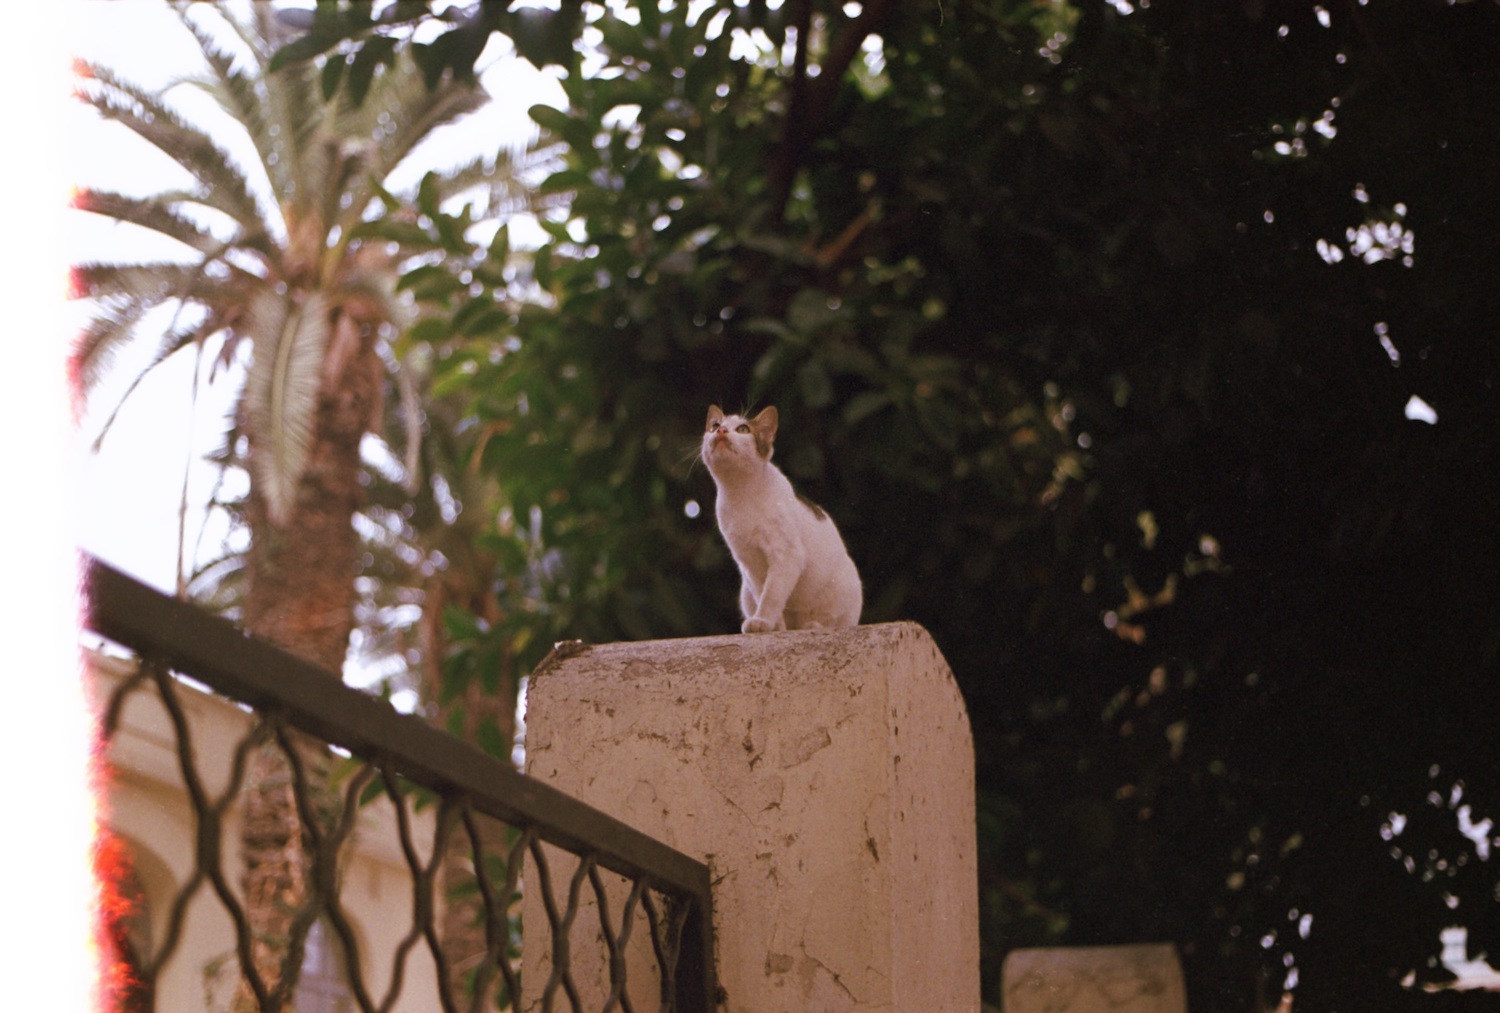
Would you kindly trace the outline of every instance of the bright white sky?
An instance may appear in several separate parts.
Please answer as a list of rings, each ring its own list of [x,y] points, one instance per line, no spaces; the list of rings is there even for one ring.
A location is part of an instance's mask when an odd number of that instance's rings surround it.
[[[137,357],[117,360],[118,383],[101,388],[70,456],[78,462],[83,508],[76,519],[78,541],[84,548],[165,591],[175,590],[179,511],[185,474],[189,477],[188,502],[195,508],[209,497],[216,473],[200,461],[222,440],[223,420],[235,393],[230,383],[200,384],[196,409],[190,397],[194,358],[184,353],[155,368],[127,400],[96,455],[90,449],[123,387],[155,350],[151,334],[136,348]],[[148,88],[164,88],[201,65],[194,42],[162,0],[81,0],[71,39],[72,51]],[[415,184],[425,169],[454,165],[505,146],[523,147],[535,132],[526,110],[537,102],[565,104],[557,82],[504,52],[498,39],[481,59],[482,81],[495,99],[483,109],[439,134],[413,157],[411,170],[397,177],[396,186]],[[185,173],[124,128],[101,120],[81,103],[68,103],[61,122],[68,182],[141,194],[158,191]],[[67,214],[64,255],[67,261],[165,259],[183,255],[171,242],[152,244],[148,233],[92,215]],[[187,88],[172,93],[189,116],[207,117],[216,113]],[[187,527],[189,561],[203,523],[202,510],[190,509]],[[211,558],[223,531],[212,527],[203,541],[203,551]],[[226,135],[218,139],[233,151]]]

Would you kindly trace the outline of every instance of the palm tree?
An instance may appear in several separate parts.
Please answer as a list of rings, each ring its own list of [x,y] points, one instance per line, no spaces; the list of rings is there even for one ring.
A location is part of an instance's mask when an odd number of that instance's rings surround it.
[[[175,160],[193,177],[193,187],[143,198],[92,189],[78,195],[78,207],[176,239],[191,255],[183,262],[85,264],[75,270],[78,294],[92,300],[99,311],[81,337],[73,359],[80,387],[86,394],[121,344],[144,338],[146,315],[162,306],[174,309],[172,323],[159,340],[152,366],[183,349],[221,339],[226,361],[248,352],[248,374],[235,411],[235,436],[251,481],[243,513],[249,532],[242,619],[246,629],[336,673],[342,670],[353,622],[354,584],[361,548],[351,520],[362,501],[361,442],[383,416],[382,402],[394,358],[385,340],[402,324],[404,311],[394,292],[402,250],[390,241],[361,241],[361,226],[384,197],[383,183],[431,131],[477,108],[486,98],[478,89],[445,79],[429,89],[409,58],[398,59],[375,76],[359,105],[323,93],[318,67],[303,63],[271,72],[271,57],[289,38],[270,4],[228,6],[178,2],[173,6],[202,51],[208,74],[194,81],[242,130],[252,156],[240,165],[207,130],[181,116],[163,99],[98,66],[80,65],[81,97],[104,117],[122,124]],[[266,752],[254,763],[245,802],[245,890],[259,974],[270,994],[290,992],[280,968],[301,947],[290,926],[306,892],[306,866],[281,755]],[[447,178],[454,187],[475,184],[479,165]]]

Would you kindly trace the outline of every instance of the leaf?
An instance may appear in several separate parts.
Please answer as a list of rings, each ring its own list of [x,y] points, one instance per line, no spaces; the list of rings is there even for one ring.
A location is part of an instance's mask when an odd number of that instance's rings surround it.
[[[867,418],[883,410],[893,402],[891,396],[883,391],[867,390],[855,395],[843,408],[843,417],[846,425],[854,427]]]
[[[480,721],[476,729],[476,740],[480,748],[491,755],[501,758],[508,758],[509,754],[505,737],[498,725],[492,718],[486,718]]]
[[[417,267],[402,276],[395,287],[397,291],[411,291],[418,300],[430,302],[443,302],[455,294],[466,290],[466,286],[448,270],[440,265],[429,264]]]
[[[793,330],[810,337],[838,317],[838,311],[830,307],[828,294],[820,289],[804,289],[794,297],[787,311],[787,321]]]
[[[444,52],[430,43],[413,43],[409,50],[413,60],[421,72],[426,87],[430,90],[435,89],[441,80],[446,66]]]
[[[406,333],[406,340],[408,344],[444,342],[451,334],[451,328],[447,322],[435,317],[423,317],[414,323]]]
[[[457,652],[445,659],[442,666],[442,676],[438,701],[439,705],[446,705],[451,703],[462,695],[472,680],[471,654],[467,649]]]
[[[552,260],[552,248],[549,244],[541,247],[533,254],[532,263],[532,276],[536,285],[544,291],[550,288],[553,280],[554,270]]]
[[[510,240],[508,224],[502,224],[497,230],[488,248],[487,255],[488,260],[495,262],[499,266],[503,267],[508,257],[510,249]]]
[[[252,304],[247,330],[255,348],[245,391],[247,420],[252,450],[249,468],[267,505],[272,525],[282,525],[289,519],[311,447],[324,359],[330,335],[330,304],[321,293],[312,294],[301,307],[293,308],[286,297],[267,291]]]
[[[468,204],[456,215],[439,214],[433,218],[444,249],[449,253],[461,256],[468,254],[472,248],[465,236],[465,232],[472,223],[471,217],[472,209]]]
[[[396,41],[393,37],[375,36],[365,41],[358,51],[349,69],[347,80],[349,101],[356,107],[362,104],[379,67],[394,60]]]
[[[443,266],[434,264],[422,264],[404,273],[396,283],[396,292],[409,291],[430,284],[439,279],[453,277]]]
[[[482,638],[487,631],[487,627],[480,618],[466,610],[454,605],[448,605],[443,609],[442,620],[446,635],[453,640],[470,640]]]
[[[478,308],[473,311],[465,314],[462,325],[459,329],[461,334],[467,337],[478,337],[497,334],[504,331],[511,317],[507,311],[481,299],[469,304]],[[457,316],[454,323],[457,327]]]
[[[492,643],[486,645],[481,651],[476,652],[475,665],[478,670],[479,683],[486,696],[495,696],[499,690],[503,664],[496,645]]]
[[[352,236],[359,239],[372,238],[384,239],[406,246],[422,249],[432,249],[438,245],[430,234],[415,223],[386,218],[362,223],[352,231]]]
[[[490,30],[481,18],[458,25],[433,41],[433,48],[441,55],[443,65],[450,71],[456,81],[470,82],[474,80],[474,66],[488,41]]]
[[[833,394],[832,386],[828,375],[821,362],[816,359],[810,359],[798,368],[798,385],[805,403],[809,408],[821,409],[831,402]]]
[[[268,66],[268,72],[276,72],[291,64],[305,62],[329,50],[343,40],[343,34],[320,32],[311,32],[279,48],[272,57]]]
[[[538,68],[554,63],[565,66],[569,61],[571,46],[567,23],[561,19],[561,12],[534,8],[525,8],[516,11],[510,34],[518,54]]]
[[[358,806],[364,807],[386,792],[385,783],[383,775],[377,775],[361,790],[358,800]]]
[[[765,334],[795,345],[805,345],[802,336],[788,327],[782,321],[769,317],[762,317],[747,321],[742,327],[743,332],[751,334]]]
[[[527,112],[531,119],[544,129],[557,134],[563,134],[572,122],[572,118],[567,113],[552,106],[544,104],[533,104]]]
[[[560,170],[551,174],[539,184],[537,192],[544,195],[570,192],[591,186],[589,174],[582,170],[569,168]]]
[[[754,252],[763,253],[785,261],[791,264],[804,265],[810,263],[810,257],[800,244],[779,236],[762,233],[747,235],[740,238],[740,245]]]
[[[471,300],[464,304],[453,317],[451,326],[454,332],[470,336],[478,335],[490,329],[503,325],[509,318],[509,314],[487,299],[481,298]]]
[[[325,102],[331,101],[334,96],[338,91],[347,66],[346,60],[339,55],[330,55],[320,73],[320,86],[322,95]]]
[[[441,214],[440,207],[442,197],[440,176],[435,172],[430,170],[422,178],[419,184],[416,200],[417,211],[431,218],[436,218]]]

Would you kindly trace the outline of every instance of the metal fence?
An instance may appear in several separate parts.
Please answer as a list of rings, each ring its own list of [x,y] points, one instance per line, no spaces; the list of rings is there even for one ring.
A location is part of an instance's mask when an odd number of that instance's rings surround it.
[[[255,750],[278,750],[286,760],[306,851],[306,898],[290,918],[291,953],[299,953],[309,934],[327,928],[339,941],[349,997],[360,1011],[392,1010],[401,999],[410,951],[425,944],[436,967],[437,996],[416,1001],[417,1009],[520,1008],[519,955],[515,916],[523,861],[533,861],[551,946],[548,981],[528,984],[529,1008],[583,1010],[568,958],[580,943],[605,947],[610,983],[602,1009],[711,1011],[716,1003],[709,869],[698,862],[391,706],[187,603],[165,596],[96,560],[87,561],[88,628],[132,652],[141,663],[105,701],[101,728],[106,740],[116,734],[122,710],[135,693],[155,693],[169,718],[173,748],[195,821],[194,868],[186,870],[159,942],[135,960],[144,996],[179,948],[188,904],[207,890],[233,921],[240,990],[260,1010],[283,1010],[297,975],[291,966],[266,974],[241,887],[237,891],[225,857],[225,814],[240,801]],[[364,804],[377,795],[391,800],[401,855],[411,876],[410,925],[390,958],[387,982],[366,982],[357,936],[341,898],[340,859]],[[233,747],[228,786],[213,792],[201,778],[182,676],[250,709],[247,734]],[[441,864],[456,857],[472,869],[484,931],[483,953],[454,975],[439,927]],[[649,934],[656,972],[649,982],[627,981],[626,947],[637,924]],[[332,805],[316,797],[318,777],[308,772],[310,755],[338,768]],[[434,839],[425,850],[415,837],[414,811],[422,799],[434,804]],[[555,882],[543,843],[579,857],[566,885]],[[575,925],[585,888],[597,898],[598,926]],[[495,820],[506,825],[504,834],[485,832]]]

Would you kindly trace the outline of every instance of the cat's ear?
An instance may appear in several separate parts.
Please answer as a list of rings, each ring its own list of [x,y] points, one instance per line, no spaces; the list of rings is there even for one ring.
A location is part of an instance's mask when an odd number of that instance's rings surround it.
[[[757,450],[761,457],[770,459],[778,424],[778,414],[775,406],[768,406],[749,421],[755,438]]]
[[[717,422],[722,422],[724,415],[723,411],[716,405],[710,405],[705,426],[705,429],[711,428]]]

